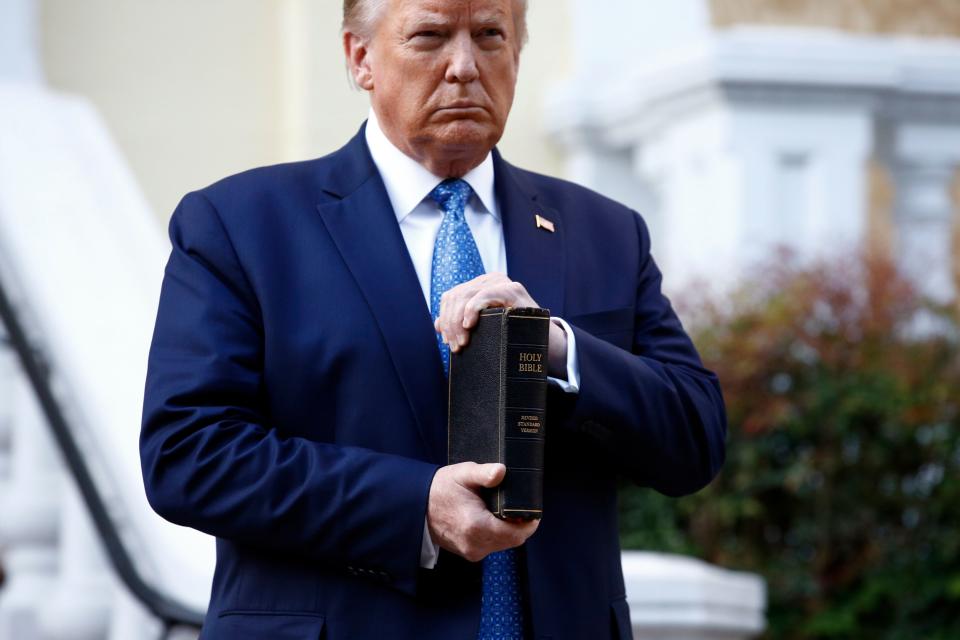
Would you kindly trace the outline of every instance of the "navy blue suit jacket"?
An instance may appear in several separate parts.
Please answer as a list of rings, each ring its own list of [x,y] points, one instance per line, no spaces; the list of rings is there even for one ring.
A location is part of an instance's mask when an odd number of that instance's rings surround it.
[[[141,457],[147,497],[160,516],[217,536],[217,564],[203,637],[208,639],[475,638],[479,615],[479,566],[444,551],[434,571],[418,568],[431,477],[446,455],[446,386],[430,316],[386,191],[360,131],[343,149],[321,159],[250,170],[183,197],[170,222],[172,252],[166,269],[149,362],[141,437]],[[551,389],[548,401],[544,519],[522,552],[534,638],[630,637],[618,539],[616,489],[622,476],[672,496],[696,491],[711,480],[724,460],[725,416],[718,382],[701,362],[660,288],[661,276],[651,256],[648,232],[639,214],[582,187],[514,168],[494,152],[496,195],[501,209],[510,278],[524,284],[536,302],[568,320],[576,336],[582,384],[577,396]],[[555,222],[555,234],[535,227],[535,213]]]

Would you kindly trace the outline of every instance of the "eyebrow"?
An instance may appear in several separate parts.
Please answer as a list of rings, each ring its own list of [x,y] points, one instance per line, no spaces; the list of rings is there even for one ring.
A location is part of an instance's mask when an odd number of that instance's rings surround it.
[[[509,20],[506,12],[499,8],[486,12],[479,12],[473,15],[471,22],[476,23],[485,24],[498,23]]]
[[[411,16],[402,23],[404,28],[431,26],[446,26],[452,23],[441,11],[428,8],[421,12]],[[481,25],[500,24],[508,19],[506,12],[501,9],[496,9],[482,13],[477,13],[472,16],[471,23]]]

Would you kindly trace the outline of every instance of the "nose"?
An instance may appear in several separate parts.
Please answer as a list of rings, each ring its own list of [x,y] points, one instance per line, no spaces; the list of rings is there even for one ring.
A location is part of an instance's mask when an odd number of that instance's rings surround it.
[[[477,66],[473,40],[469,33],[460,33],[448,43],[451,49],[445,77],[448,82],[455,83],[468,83],[476,80],[480,74]]]

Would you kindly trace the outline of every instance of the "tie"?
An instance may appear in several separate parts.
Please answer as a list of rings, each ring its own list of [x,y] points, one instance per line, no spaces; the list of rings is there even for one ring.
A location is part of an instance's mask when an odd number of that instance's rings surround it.
[[[441,295],[449,289],[485,273],[475,241],[463,214],[472,189],[464,180],[448,179],[439,184],[429,195],[444,213],[435,245],[432,262],[430,303],[432,316],[435,321],[439,314]],[[483,561],[483,574],[481,616],[478,640],[523,640],[523,618],[518,575],[518,564],[516,548],[490,554]],[[449,349],[437,333],[438,342],[445,374],[449,374]]]
[[[440,311],[440,297],[449,289],[485,273],[476,243],[463,215],[472,189],[465,181],[448,179],[442,182],[430,193],[430,197],[438,204],[444,213],[434,248],[431,277],[431,314],[435,321]],[[438,332],[437,337],[443,363],[445,374],[449,374],[449,349]]]

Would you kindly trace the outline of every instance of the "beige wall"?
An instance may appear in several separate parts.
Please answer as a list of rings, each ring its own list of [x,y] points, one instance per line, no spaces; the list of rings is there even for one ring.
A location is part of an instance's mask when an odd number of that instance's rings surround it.
[[[278,160],[277,27],[273,2],[261,0],[83,0],[45,0],[41,1],[42,57],[51,86],[89,97],[99,109],[134,170],[151,204],[159,214],[168,215],[183,192],[245,167]]]
[[[523,53],[517,91],[510,121],[500,147],[507,159],[519,166],[550,175],[563,176],[565,158],[558,147],[552,145],[546,138],[542,124],[543,103],[550,88],[566,77],[572,67],[570,55],[572,48],[572,34],[567,2],[560,0],[530,0],[528,13],[530,39]]]
[[[40,0],[42,54],[49,83],[55,88],[89,97],[100,110],[157,214],[166,218],[182,194],[247,167],[321,155],[337,148],[355,132],[368,110],[366,96],[350,88],[344,70],[339,38],[340,0]],[[558,0],[530,0],[530,42],[523,55],[515,105],[501,149],[516,164],[548,173],[560,174],[563,161],[558,149],[547,143],[541,125],[541,107],[548,87],[566,73],[569,30],[566,3]]]
[[[726,27],[742,24],[764,24],[827,27],[860,33],[889,34],[893,33],[926,36],[960,36],[960,1],[956,0],[710,0],[711,15],[714,25]]]

